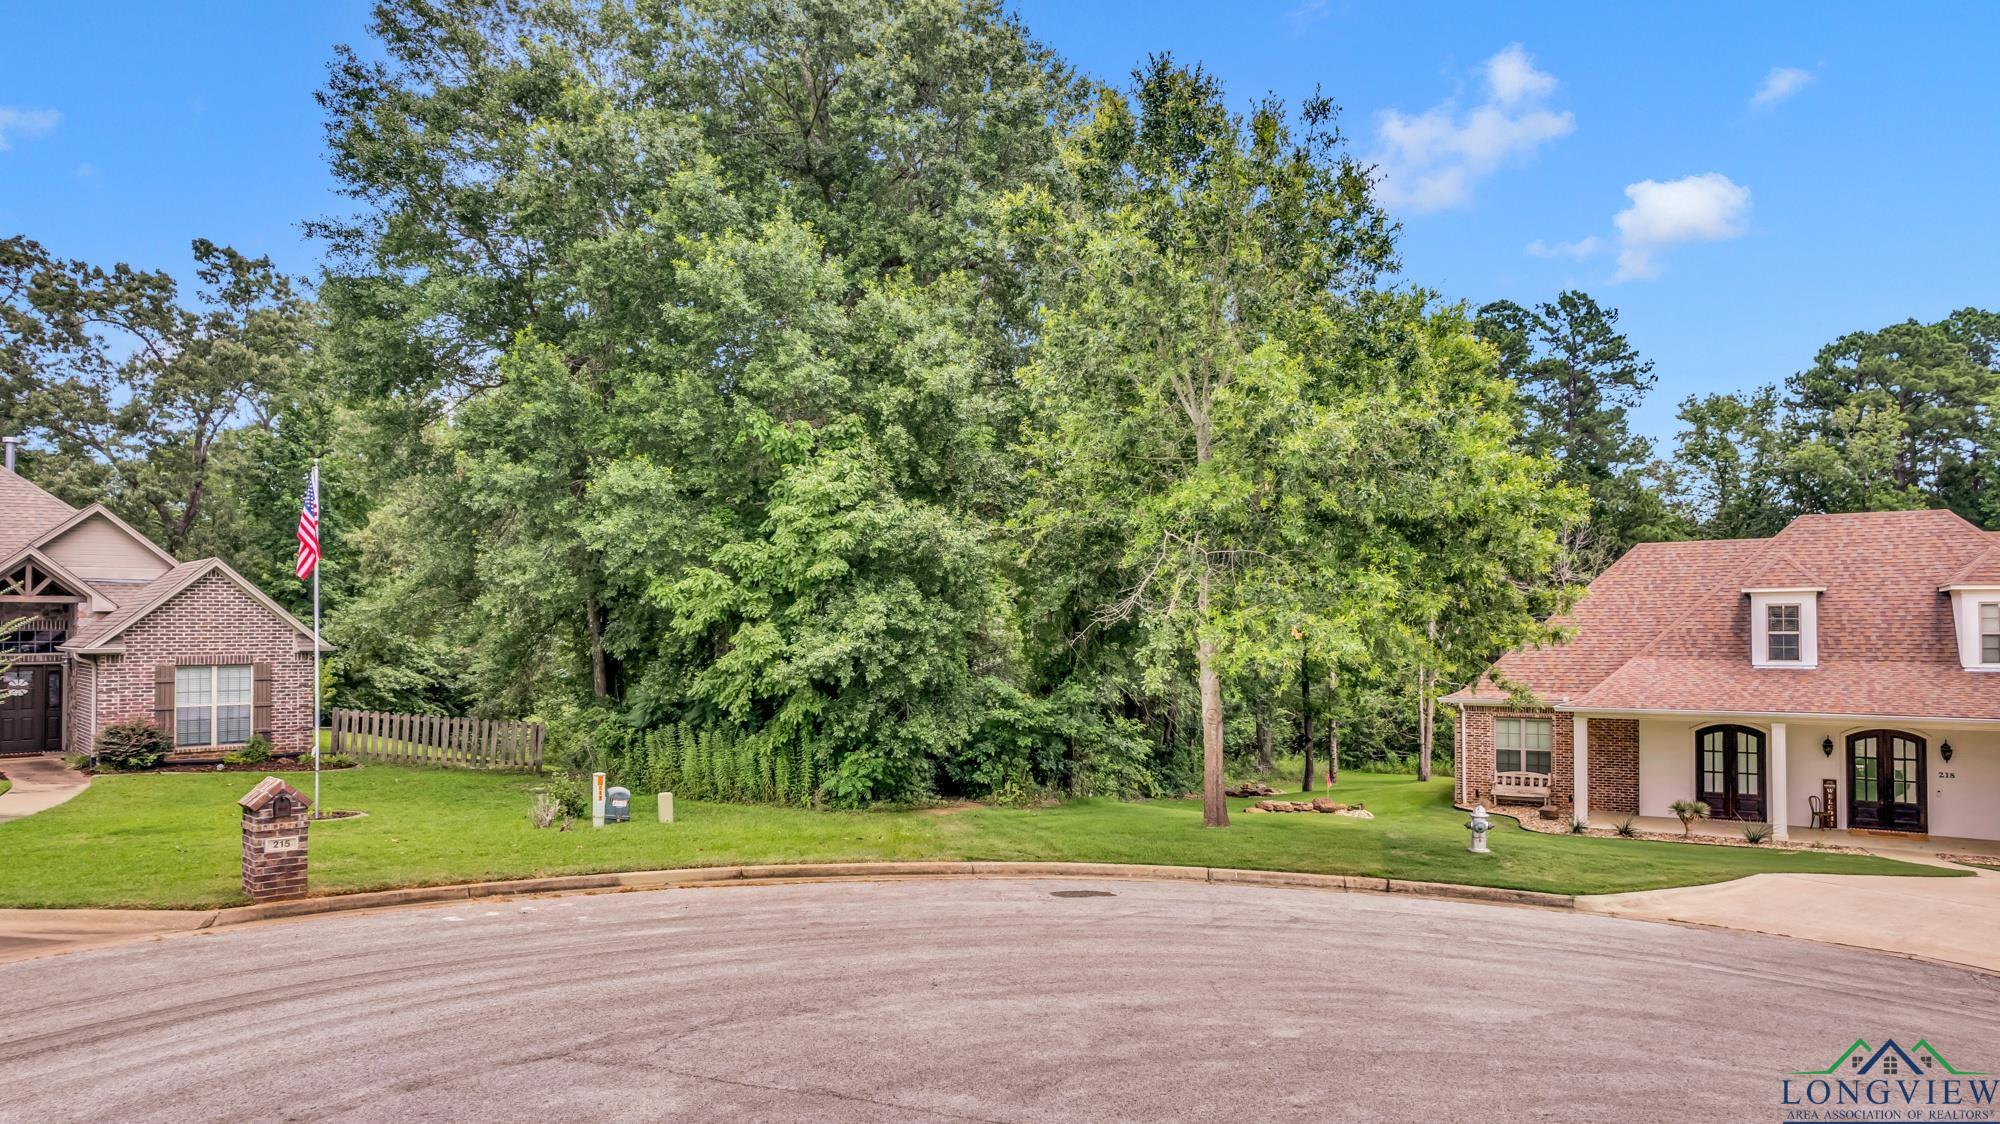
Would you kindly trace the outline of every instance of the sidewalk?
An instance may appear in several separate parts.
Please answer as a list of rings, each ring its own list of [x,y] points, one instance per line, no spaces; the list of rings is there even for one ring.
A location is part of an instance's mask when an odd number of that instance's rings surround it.
[[[88,787],[91,778],[68,768],[58,757],[44,756],[0,758],[0,770],[12,783],[11,789],[0,796],[0,823],[22,818],[66,802]]]

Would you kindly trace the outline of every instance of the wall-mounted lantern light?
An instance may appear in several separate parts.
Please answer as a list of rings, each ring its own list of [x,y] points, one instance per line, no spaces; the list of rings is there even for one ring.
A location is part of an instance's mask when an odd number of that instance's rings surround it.
[[[1824,755],[1830,758],[1834,751],[1834,743],[1830,737],[1825,737],[1822,743],[1822,750]]]
[[[1947,763],[1951,761],[1953,754],[1953,749],[1950,743],[1947,741],[1940,746],[1940,752],[1943,760]]]

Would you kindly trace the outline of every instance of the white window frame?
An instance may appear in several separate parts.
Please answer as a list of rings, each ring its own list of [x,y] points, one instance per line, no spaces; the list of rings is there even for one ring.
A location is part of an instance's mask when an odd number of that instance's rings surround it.
[[[1550,777],[1553,772],[1554,744],[1552,719],[1531,717],[1495,718],[1494,731],[1495,773],[1528,772]],[[1547,754],[1549,768],[1538,770],[1528,767],[1529,753]],[[1531,746],[1527,736],[1531,726],[1545,732],[1545,746]],[[1511,769],[1502,763],[1502,754],[1514,754],[1515,765]],[[1510,740],[1503,732],[1503,728],[1512,732]],[[1503,744],[1507,739],[1516,743],[1510,747]]]
[[[1798,602],[1773,601],[1765,604],[1765,656],[1768,662],[1775,664],[1800,664],[1804,662],[1804,606]],[[1790,637],[1793,642],[1793,653],[1788,656],[1778,656],[1776,640],[1781,637]],[[1778,622],[1774,618],[1783,610],[1790,610],[1792,628],[1782,630],[1774,627]]]
[[[173,745],[178,748],[203,748],[246,744],[255,734],[255,676],[253,664],[221,664],[217,665],[183,665],[176,668],[175,684]],[[183,741],[181,735],[184,712],[204,712],[208,741]],[[221,725],[225,712],[241,708],[244,738],[221,740]],[[222,697],[224,671],[242,672],[242,701],[224,701]],[[199,681],[201,672],[206,672],[206,699],[199,702],[183,702],[184,679]]]
[[[1975,638],[1979,646],[1978,653],[1981,664],[1987,666],[2000,666],[2000,601],[1987,601],[1975,603]],[[1989,613],[1993,619],[1989,624]]]
[[[1745,590],[1750,599],[1751,665],[1759,669],[1809,670],[1817,668],[1817,614],[1820,589],[1801,589],[1758,588]],[[1798,657],[1794,659],[1772,659],[1769,628],[1771,609],[1780,606],[1796,607],[1798,624]]]

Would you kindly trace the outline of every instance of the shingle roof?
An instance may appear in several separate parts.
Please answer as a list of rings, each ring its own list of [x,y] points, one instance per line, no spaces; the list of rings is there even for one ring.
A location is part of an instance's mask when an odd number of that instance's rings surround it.
[[[79,618],[65,646],[81,648],[90,646],[92,638],[120,628],[154,608],[162,599],[169,596],[195,572],[217,561],[213,559],[202,559],[177,565],[143,585],[128,587],[116,596],[119,608],[100,619],[88,621]]]
[[[1976,557],[1942,583],[1947,586],[1958,585],[2000,585],[2000,544]],[[2000,540],[2000,534],[1995,534],[1996,540]]]
[[[1554,705],[1607,710],[1682,710],[1729,713],[1796,713],[2000,719],[2000,677],[1965,671],[1959,662],[1949,601],[1938,587],[1992,554],[2000,540],[1947,510],[1804,516],[1768,540],[1642,544],[1605,571],[1563,623],[1575,631],[1567,643],[1506,654],[1475,686],[1450,696],[1457,701],[1502,701],[1508,696],[1495,679],[1527,688]],[[1744,588],[1819,586],[1818,667],[1793,671],[1751,667],[1749,602]]]
[[[75,515],[78,510],[15,472],[0,468],[0,557],[10,556],[39,539],[42,534]]]

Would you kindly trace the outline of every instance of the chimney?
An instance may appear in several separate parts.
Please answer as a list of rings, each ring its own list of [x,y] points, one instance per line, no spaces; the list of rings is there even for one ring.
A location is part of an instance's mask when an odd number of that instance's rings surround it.
[[[9,472],[16,471],[17,447],[20,439],[15,436],[7,436],[0,439],[0,443],[4,443],[4,459],[5,469]]]

